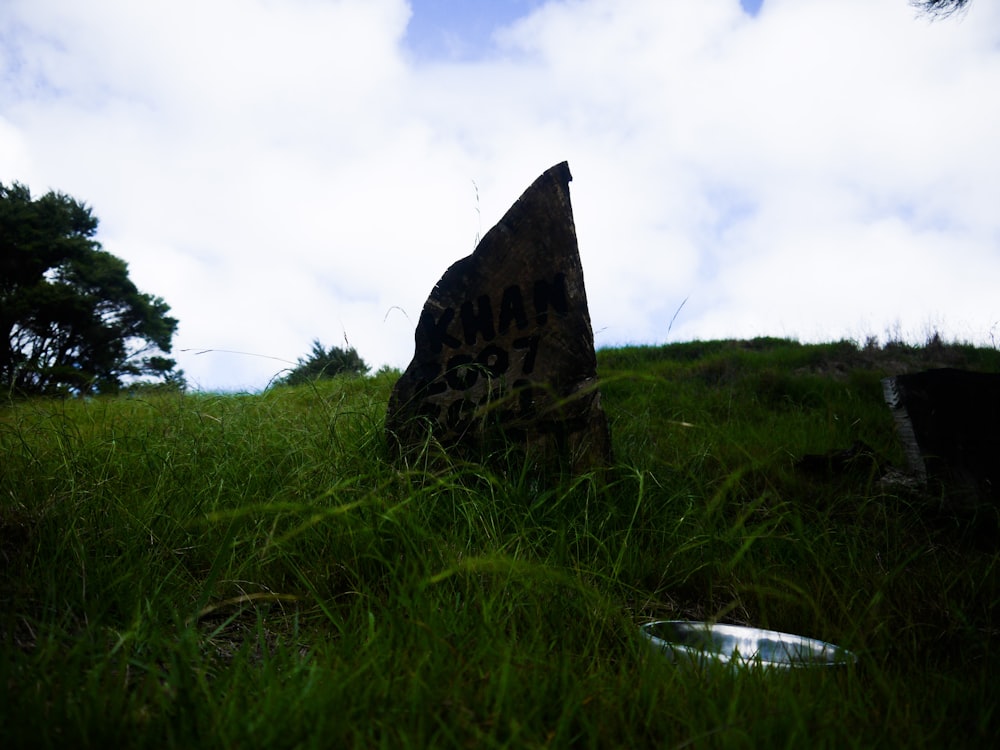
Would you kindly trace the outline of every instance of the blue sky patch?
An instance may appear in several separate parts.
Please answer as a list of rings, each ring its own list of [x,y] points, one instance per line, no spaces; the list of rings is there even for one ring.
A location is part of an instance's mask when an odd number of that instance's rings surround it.
[[[406,34],[406,44],[418,59],[426,61],[465,61],[485,57],[493,48],[492,35],[496,29],[510,24],[526,15],[543,4],[543,0],[411,0],[412,14]]]

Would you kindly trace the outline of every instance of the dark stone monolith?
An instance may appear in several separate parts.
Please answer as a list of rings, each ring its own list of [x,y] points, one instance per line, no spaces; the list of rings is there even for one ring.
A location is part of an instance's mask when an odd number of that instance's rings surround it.
[[[480,242],[473,254],[454,263],[431,291],[416,326],[414,358],[396,384],[389,403],[386,424],[388,442],[398,456],[412,456],[429,449],[465,459],[480,460],[522,448],[530,460],[579,472],[602,467],[610,461],[610,438],[598,388],[594,342],[569,193],[570,171],[565,161],[542,173]]]
[[[976,513],[985,509],[1000,507],[1000,374],[973,372],[949,368],[944,368],[895,376],[882,380],[885,400],[892,409],[911,475],[941,497],[941,509],[961,514]]]

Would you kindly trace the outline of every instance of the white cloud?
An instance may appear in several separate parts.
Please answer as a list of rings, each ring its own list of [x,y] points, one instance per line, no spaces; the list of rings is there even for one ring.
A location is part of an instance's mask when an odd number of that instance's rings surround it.
[[[766,334],[824,338],[878,334],[895,325],[919,335],[930,322],[955,335],[986,340],[1000,314],[990,282],[999,276],[1000,141],[993,133],[1000,111],[1000,7],[978,0],[965,18],[933,23],[915,17],[906,0],[766,0],[756,19],[744,14],[737,0],[551,1],[496,34],[498,46],[480,59],[438,62],[415,59],[404,46],[410,6],[402,0],[231,0],[135,3],[122,0],[8,0],[0,10],[0,180],[67,192],[93,205],[105,248],[128,260],[138,286],[165,298],[181,323],[174,350],[192,381],[204,388],[259,388],[287,361],[306,353],[314,336],[331,345],[348,340],[370,364],[405,365],[412,351],[412,327],[427,293],[449,264],[466,253],[542,170],[567,158],[575,178],[571,188],[597,343],[660,342],[684,298],[669,339]],[[233,350],[265,355],[199,354],[185,350]]]

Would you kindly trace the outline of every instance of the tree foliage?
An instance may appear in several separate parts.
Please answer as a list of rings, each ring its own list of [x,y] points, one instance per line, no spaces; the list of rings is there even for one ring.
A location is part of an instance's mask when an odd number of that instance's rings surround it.
[[[16,182],[8,187],[0,183],[0,385],[5,391],[26,394],[78,394],[115,392],[136,379],[150,376],[176,386],[183,386],[183,376],[167,356],[178,321],[168,315],[169,307],[161,298],[140,292],[129,278],[125,261],[103,250],[94,238],[98,224],[89,207],[64,194],[51,191],[34,201],[27,187]]]
[[[331,378],[338,375],[349,375],[356,376],[366,374],[370,369],[353,347],[342,349],[333,345],[327,350],[319,339],[314,339],[311,351],[307,357],[299,358],[297,366],[278,382],[287,385],[298,385],[324,378]]]
[[[968,7],[970,0],[911,0],[911,4],[917,8],[922,13],[932,17],[943,18],[965,9]]]

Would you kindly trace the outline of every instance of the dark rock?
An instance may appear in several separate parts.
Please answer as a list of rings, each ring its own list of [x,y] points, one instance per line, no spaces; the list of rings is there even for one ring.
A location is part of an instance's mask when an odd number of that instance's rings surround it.
[[[961,514],[975,513],[1000,507],[1000,374],[973,372],[949,368],[944,368],[895,376],[882,380],[885,400],[893,411],[898,432],[906,454],[910,474],[931,491],[940,494],[942,509]]]
[[[569,195],[570,170],[564,161],[543,173],[484,237],[473,254],[454,263],[435,286],[425,304],[416,329],[414,357],[392,392],[386,422],[387,437],[395,454],[405,456],[433,447],[442,447],[451,455],[478,460],[516,445],[532,459],[579,472],[603,466],[610,462],[610,441],[606,417],[601,407],[592,330]]]

